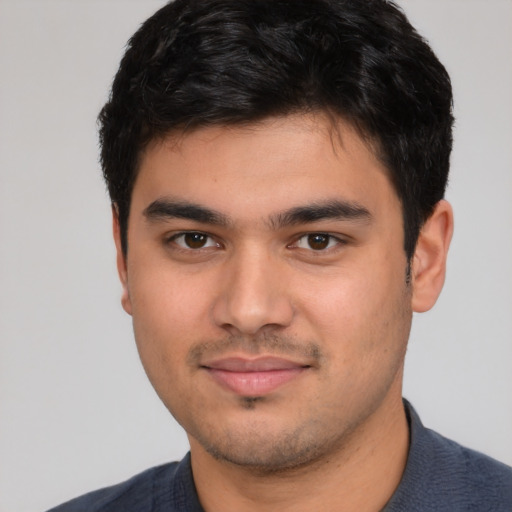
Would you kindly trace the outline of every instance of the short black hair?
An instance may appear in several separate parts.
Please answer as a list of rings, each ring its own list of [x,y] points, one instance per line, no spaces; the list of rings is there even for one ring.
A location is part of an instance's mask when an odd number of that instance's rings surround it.
[[[413,28],[399,7],[387,0],[177,0],[164,6],[145,22],[130,40],[113,83],[110,97],[99,115],[102,167],[111,198],[119,218],[123,251],[128,251],[127,230],[132,190],[137,175],[139,158],[148,142],[175,132],[192,130],[204,126],[247,124],[269,117],[311,112],[324,112],[351,124],[371,143],[376,155],[387,168],[403,210],[405,250],[408,260],[412,257],[421,227],[444,194],[448,176],[452,139],[452,94],[449,76],[427,43]]]

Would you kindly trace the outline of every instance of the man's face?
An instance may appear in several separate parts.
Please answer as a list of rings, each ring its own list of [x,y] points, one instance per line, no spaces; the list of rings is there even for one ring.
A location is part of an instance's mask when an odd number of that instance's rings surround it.
[[[387,414],[400,401],[402,368],[411,319],[411,291],[406,282],[407,261],[403,248],[402,208],[385,170],[353,130],[341,123],[335,131],[323,117],[295,116],[268,120],[248,127],[213,127],[151,144],[143,155],[133,193],[129,222],[127,259],[119,264],[125,287],[123,306],[133,317],[136,341],[145,370],[162,401],[187,431],[193,450],[205,450],[217,458],[252,467],[273,470],[308,463],[343,447],[349,437],[361,432],[370,419]]]

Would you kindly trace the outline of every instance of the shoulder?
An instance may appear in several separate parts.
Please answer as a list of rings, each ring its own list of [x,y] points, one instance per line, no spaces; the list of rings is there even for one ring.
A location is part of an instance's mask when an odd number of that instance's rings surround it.
[[[437,475],[433,470],[431,476],[435,477],[440,487],[444,482],[444,487],[452,493],[458,491],[460,501],[474,504],[480,504],[480,508],[473,508],[473,510],[494,510],[499,511],[503,510],[512,511],[512,468],[486,455],[460,445],[454,441],[450,440],[431,430],[426,429],[426,433],[431,439],[433,469],[437,468]]]
[[[453,478],[460,477],[463,481],[468,480],[475,486],[480,482],[488,484],[492,482],[495,486],[502,486],[506,489],[511,490],[512,480],[512,468],[484,454],[463,446],[429,429],[425,429],[432,441],[433,455],[441,467],[448,471],[453,471]]]
[[[512,512],[512,468],[479,452],[464,447],[423,426],[417,414],[407,402],[406,407],[410,422],[411,439],[408,460],[400,485],[385,510],[386,512],[413,511],[455,512],[459,511],[492,512]]]
[[[155,506],[155,501],[170,501],[169,493],[176,476],[179,463],[173,462],[149,469],[119,484],[94,491],[57,506],[48,512],[124,512],[133,511],[142,512],[158,510]],[[166,508],[171,512],[174,508]]]

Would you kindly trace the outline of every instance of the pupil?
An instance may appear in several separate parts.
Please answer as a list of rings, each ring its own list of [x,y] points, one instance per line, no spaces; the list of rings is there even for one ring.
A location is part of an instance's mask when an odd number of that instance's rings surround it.
[[[207,237],[203,234],[199,233],[188,233],[186,234],[185,235],[185,241],[187,246],[191,248],[197,249],[203,247],[206,242]]]
[[[329,242],[329,236],[327,235],[319,234],[315,234],[313,235],[309,235],[308,238],[308,243],[311,248],[315,250],[320,250],[324,249],[328,246]]]

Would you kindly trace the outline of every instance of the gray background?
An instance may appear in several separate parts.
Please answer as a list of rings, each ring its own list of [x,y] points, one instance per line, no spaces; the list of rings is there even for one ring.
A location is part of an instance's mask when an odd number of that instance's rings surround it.
[[[153,393],[141,368],[132,339],[130,318],[122,312],[110,232],[110,212],[97,161],[96,115],[104,101],[126,41],[141,22],[164,2],[153,0],[0,0],[0,497],[0,512],[21,512],[42,510],[80,493],[122,480],[149,466],[180,457],[187,451],[186,438]],[[447,196],[455,207],[456,225],[445,290],[433,311],[415,317],[405,377],[405,394],[416,406],[426,424],[448,436],[512,464],[512,270],[512,100],[512,2],[508,0],[404,0],[400,2],[421,33],[427,37],[453,77],[457,121],[451,180]]]

